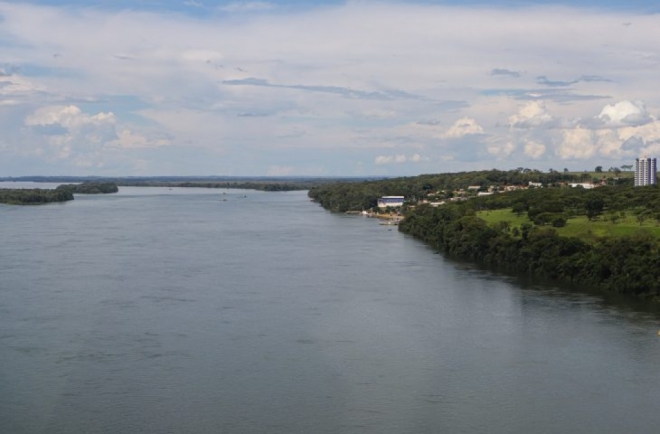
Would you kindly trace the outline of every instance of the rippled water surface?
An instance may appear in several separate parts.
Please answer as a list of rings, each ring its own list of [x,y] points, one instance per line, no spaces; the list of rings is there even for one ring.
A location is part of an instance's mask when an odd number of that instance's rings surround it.
[[[418,242],[372,220],[328,213],[309,201],[304,192],[268,193],[251,191],[122,187],[117,195],[77,196],[74,202],[32,207],[0,206],[0,433],[509,433],[657,433],[660,426],[660,319],[657,314],[548,286],[531,285],[442,258]]]

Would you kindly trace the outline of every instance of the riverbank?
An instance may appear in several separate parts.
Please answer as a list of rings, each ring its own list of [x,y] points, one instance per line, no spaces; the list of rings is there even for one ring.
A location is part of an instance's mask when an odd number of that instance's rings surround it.
[[[402,221],[403,217],[400,213],[378,213],[371,211],[348,211],[344,214],[352,215],[361,216],[369,218],[376,218],[381,220],[380,224],[389,225],[398,225]]]
[[[651,235],[641,233],[631,236],[601,238],[590,242],[574,237],[559,236],[555,230],[526,224],[516,234],[505,224],[490,226],[483,220],[467,213],[467,209],[446,207],[436,209],[424,207],[409,213],[399,226],[400,231],[418,238],[438,250],[462,258],[496,267],[503,270],[599,289],[605,291],[629,295],[655,302],[660,301],[660,270],[657,266],[660,261],[660,247],[657,239]]]

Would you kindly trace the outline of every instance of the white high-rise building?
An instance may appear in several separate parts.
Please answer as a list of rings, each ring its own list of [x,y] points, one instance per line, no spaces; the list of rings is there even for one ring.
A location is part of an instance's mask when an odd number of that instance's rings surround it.
[[[650,158],[645,157],[636,159],[635,164],[635,170],[634,185],[636,186],[657,185],[657,163],[656,158]]]

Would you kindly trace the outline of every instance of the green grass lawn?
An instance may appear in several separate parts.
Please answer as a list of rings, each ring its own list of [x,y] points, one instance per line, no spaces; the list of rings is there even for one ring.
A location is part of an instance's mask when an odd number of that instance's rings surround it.
[[[498,210],[481,211],[477,213],[478,217],[484,220],[490,225],[492,225],[500,221],[509,221],[511,228],[515,227],[519,227],[523,223],[528,223],[530,222],[526,214],[527,213],[523,214],[519,217],[513,212],[509,209],[502,209]]]
[[[621,219],[614,225],[611,221],[607,221],[601,216],[593,221],[588,221],[585,215],[574,218],[568,220],[566,226],[561,228],[554,228],[559,235],[577,237],[589,241],[593,241],[598,238],[606,236],[619,236],[632,235],[636,233],[648,233],[660,238],[660,227],[655,220],[648,219],[640,226],[634,215],[631,214]],[[518,227],[523,223],[531,223],[525,214],[519,217],[509,209],[503,209],[477,212],[477,216],[492,225],[500,221],[509,221],[511,228]],[[546,225],[545,228],[552,228],[552,225]]]

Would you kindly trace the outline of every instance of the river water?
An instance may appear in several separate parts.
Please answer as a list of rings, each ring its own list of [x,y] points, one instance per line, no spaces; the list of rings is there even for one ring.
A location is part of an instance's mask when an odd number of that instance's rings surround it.
[[[26,207],[0,205],[0,433],[343,433],[657,433],[660,426],[660,316],[652,312],[547,285],[525,283],[444,258],[417,241],[371,219],[330,214],[308,200],[304,192],[272,193],[249,191],[125,187],[115,195],[82,196],[69,203]]]

